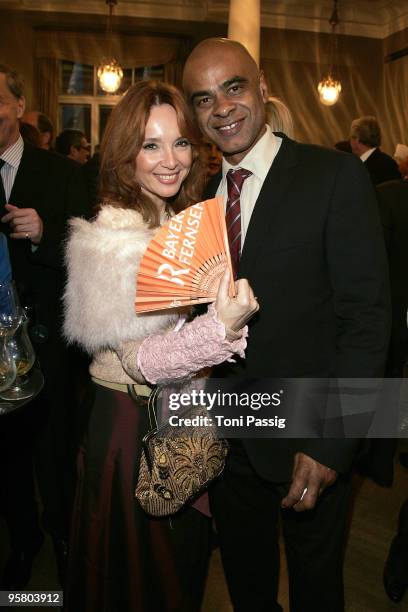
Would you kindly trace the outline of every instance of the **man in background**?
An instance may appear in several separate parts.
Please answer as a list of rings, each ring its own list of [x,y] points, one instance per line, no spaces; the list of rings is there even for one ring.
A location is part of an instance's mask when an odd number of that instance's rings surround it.
[[[377,187],[377,194],[383,226],[389,264],[392,302],[392,331],[387,361],[386,376],[398,378],[404,377],[404,369],[408,360],[408,336],[407,321],[408,299],[408,178],[387,182]],[[401,506],[398,522],[398,530],[391,543],[384,571],[384,585],[387,594],[392,601],[397,603],[401,601],[408,586],[408,498]],[[404,161],[407,175],[408,175],[408,148],[403,145],[398,145],[396,153],[400,156],[400,170],[404,176]],[[403,451],[400,455],[400,461],[404,467],[408,468],[408,453]],[[389,442],[390,451],[395,451],[397,440]],[[384,454],[377,453],[378,461],[384,461]],[[390,461],[393,457],[394,452],[389,452]]]
[[[394,158],[398,165],[401,175],[403,179],[408,179],[408,146],[401,144],[397,144],[396,149],[394,154]]]
[[[381,130],[376,118],[372,116],[363,116],[353,121],[351,125],[350,138],[351,151],[361,159],[370,175],[373,184],[377,185],[386,181],[397,179],[401,178],[398,166],[394,159],[385,153],[380,149],[381,141]]]
[[[56,152],[82,165],[86,164],[90,156],[90,145],[87,141],[85,134],[82,131],[74,129],[65,129],[56,137],[55,148]]]
[[[44,388],[37,398],[18,411],[2,417],[0,436],[0,455],[1,509],[9,528],[11,553],[0,580],[1,587],[6,590],[23,589],[29,581],[33,559],[42,545],[43,535],[40,527],[33,480],[33,461],[35,457],[37,478],[44,507],[42,526],[52,535],[58,559],[64,561],[65,557],[73,491],[72,428],[75,409],[71,388],[69,356],[61,335],[62,314],[61,307],[64,282],[63,247],[68,217],[86,215],[88,211],[87,192],[79,165],[43,149],[33,147],[23,141],[19,131],[19,121],[24,114],[25,102],[22,79],[7,66],[0,65],[0,219],[7,238],[11,264],[21,303],[30,308],[30,335],[45,378]]]
[[[22,120],[23,122],[31,125],[37,129],[40,135],[40,140],[39,147],[48,150],[52,149],[53,135],[53,126],[49,118],[45,114],[38,111],[29,111],[24,113]]]

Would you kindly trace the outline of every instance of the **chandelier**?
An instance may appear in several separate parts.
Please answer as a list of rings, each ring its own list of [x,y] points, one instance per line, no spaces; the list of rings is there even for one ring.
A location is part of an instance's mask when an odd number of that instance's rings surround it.
[[[336,27],[339,23],[337,8],[337,0],[333,0],[334,2],[332,15],[329,20],[329,23],[331,27],[329,59],[330,62],[328,75],[320,81],[317,88],[318,90],[320,101],[324,105],[329,106],[333,105],[337,102],[342,89],[341,83],[333,77],[333,67],[335,62],[335,58],[337,54],[337,44]]]
[[[120,65],[112,56],[111,50],[112,46],[112,19],[113,7],[117,4],[117,0],[106,0],[106,3],[109,7],[109,11],[107,24],[108,54],[107,58],[103,59],[98,69],[97,74],[99,84],[102,90],[108,93],[114,93],[119,89],[123,76],[123,71]]]

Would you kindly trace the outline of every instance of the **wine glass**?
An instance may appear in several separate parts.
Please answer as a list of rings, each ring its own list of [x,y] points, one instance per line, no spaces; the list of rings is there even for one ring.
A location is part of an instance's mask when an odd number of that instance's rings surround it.
[[[8,347],[8,341],[13,335],[17,329],[20,322],[20,314],[18,311],[18,296],[13,282],[0,283],[0,391],[7,389],[12,383],[16,376],[16,366]]]
[[[13,335],[8,338],[7,345],[8,350],[15,364],[16,372],[16,376],[13,384],[7,389],[0,393],[1,398],[7,400],[20,400],[30,398],[35,392],[35,386],[33,387],[31,378],[27,375],[33,366],[35,361],[35,353],[27,332],[28,318],[23,308],[18,307],[16,319],[18,323],[17,327]]]
[[[0,392],[8,388],[13,382],[16,376],[16,366],[8,348],[8,337],[14,334],[19,322],[13,321],[11,317],[5,314],[0,312]]]
[[[28,318],[25,311],[21,308],[14,282],[0,285],[0,333],[3,337],[5,346],[4,350],[4,354],[9,356],[14,364],[14,375],[12,380],[10,371],[5,378],[7,378],[8,386],[4,381],[4,386],[0,388],[0,398],[7,400],[19,400],[26,399],[32,396],[36,390],[30,382],[30,378],[26,376],[33,365],[35,360],[35,354],[27,332],[27,328]],[[7,365],[8,362],[6,358],[3,360],[4,368],[10,370],[10,365]]]

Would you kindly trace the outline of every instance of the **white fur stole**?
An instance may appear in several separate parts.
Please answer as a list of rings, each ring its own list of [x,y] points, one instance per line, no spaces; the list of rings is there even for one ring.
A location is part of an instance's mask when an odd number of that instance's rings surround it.
[[[178,313],[174,311],[136,315],[135,310],[136,277],[141,259],[151,238],[157,230],[149,229],[138,212],[106,205],[92,222],[77,217],[70,220],[70,232],[66,248],[66,263],[68,271],[68,279],[64,296],[65,317],[64,332],[68,342],[79,344],[92,354],[102,349],[118,347],[123,341],[140,340],[154,333],[159,333],[174,327],[178,319]]]

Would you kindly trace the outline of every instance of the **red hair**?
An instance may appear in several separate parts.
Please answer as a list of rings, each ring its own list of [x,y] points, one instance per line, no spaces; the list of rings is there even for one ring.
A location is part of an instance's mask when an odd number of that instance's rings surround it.
[[[100,192],[102,204],[106,203],[120,207],[134,209],[140,212],[147,223],[152,227],[159,225],[159,213],[156,206],[142,191],[135,179],[135,160],[144,141],[145,129],[152,107],[167,103],[175,109],[181,136],[188,139],[192,147],[193,160],[190,172],[183,183],[179,192],[168,204],[177,212],[201,199],[205,180],[205,171],[199,155],[200,137],[191,112],[181,92],[171,85],[154,81],[141,81],[131,87],[111,113],[102,141],[101,149]]]

